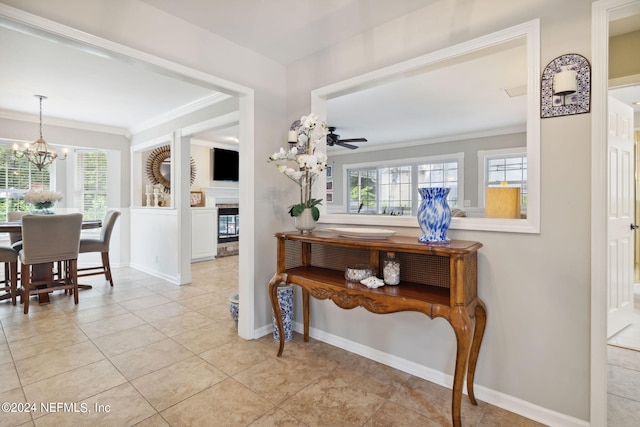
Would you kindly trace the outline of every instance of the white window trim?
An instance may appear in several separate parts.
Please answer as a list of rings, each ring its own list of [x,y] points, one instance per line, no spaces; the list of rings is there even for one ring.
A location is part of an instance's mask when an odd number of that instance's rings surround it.
[[[527,147],[513,147],[515,148],[510,148],[490,150],[481,150],[477,151],[478,159],[478,207],[484,210],[485,202],[485,189],[487,178],[486,163],[487,159],[509,156],[527,156]]]
[[[348,205],[349,197],[348,198],[349,187],[348,170],[353,169],[368,169],[377,168],[375,169],[397,166],[412,166],[412,184],[415,188],[417,193],[418,184],[416,179],[417,175],[417,170],[414,166],[426,163],[432,163],[458,161],[458,171],[457,175],[458,183],[458,203],[464,200],[464,152],[458,152],[449,154],[429,156],[407,159],[384,160],[369,162],[347,164],[343,164],[342,169],[342,176],[347,178],[343,179],[341,196],[345,201],[345,209],[348,209]],[[413,206],[417,206],[418,200],[416,194],[412,199],[412,212]],[[375,214],[382,216],[381,214]]]

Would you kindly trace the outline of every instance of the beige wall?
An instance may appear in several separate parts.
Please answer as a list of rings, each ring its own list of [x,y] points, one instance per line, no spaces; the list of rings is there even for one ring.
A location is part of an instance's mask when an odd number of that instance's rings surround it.
[[[612,79],[636,75],[640,75],[640,31],[633,32],[610,38],[609,43],[609,78]],[[630,52],[636,52],[631,55]]]
[[[488,325],[478,365],[475,384],[584,421],[589,418],[590,244],[590,114],[541,120],[541,233],[534,235],[454,230],[450,234],[452,238],[476,240],[485,244],[480,252],[479,291],[488,308]],[[431,2],[428,7],[364,33],[287,67],[287,121],[291,121],[310,110],[310,91],[358,75],[536,18],[541,18],[541,70],[555,57],[568,53],[577,53],[590,58],[591,3],[580,0],[557,1],[533,1],[492,0],[467,2],[462,10],[459,2],[441,0]],[[385,352],[425,367],[452,374],[455,340],[450,328],[442,320],[430,321],[418,314],[406,313],[378,316],[360,310],[342,311],[324,302],[313,301],[311,323],[314,327],[352,343]],[[420,236],[418,228],[397,230],[402,234]]]

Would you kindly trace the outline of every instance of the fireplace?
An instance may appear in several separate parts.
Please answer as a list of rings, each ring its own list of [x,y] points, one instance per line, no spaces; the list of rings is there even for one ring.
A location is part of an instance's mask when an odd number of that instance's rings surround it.
[[[227,256],[238,255],[239,251],[239,235],[240,231],[239,224],[239,204],[217,204],[218,212],[218,234],[217,257],[223,257]]]
[[[238,242],[239,238],[239,211],[238,207],[218,207],[218,243]]]

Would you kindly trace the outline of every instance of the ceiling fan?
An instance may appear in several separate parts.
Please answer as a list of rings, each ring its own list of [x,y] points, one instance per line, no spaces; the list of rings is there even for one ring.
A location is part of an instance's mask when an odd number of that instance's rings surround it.
[[[340,139],[340,135],[333,133],[337,128],[330,126],[328,128],[330,133],[326,135],[327,141],[327,145],[330,146],[338,145],[350,149],[357,149],[358,147],[348,143],[351,142],[367,142],[366,138],[342,139]]]

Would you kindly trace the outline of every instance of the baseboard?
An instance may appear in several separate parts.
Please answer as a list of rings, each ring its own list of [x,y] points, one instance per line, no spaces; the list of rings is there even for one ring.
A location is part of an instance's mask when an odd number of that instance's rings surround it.
[[[394,368],[431,382],[452,389],[453,377],[440,371],[419,364],[372,348],[314,328],[310,327],[309,333],[310,337]],[[531,403],[515,397],[476,384],[474,388],[477,399],[549,426],[568,427],[588,427],[590,423]],[[261,337],[273,331],[272,325],[270,324],[255,330],[255,337]],[[294,322],[294,331],[303,334],[303,323]]]
[[[149,269],[141,265],[136,264],[132,262],[129,267],[140,271],[153,276],[167,281],[171,283],[176,285],[180,285],[180,280],[176,277],[163,274],[158,272],[154,270]]]

